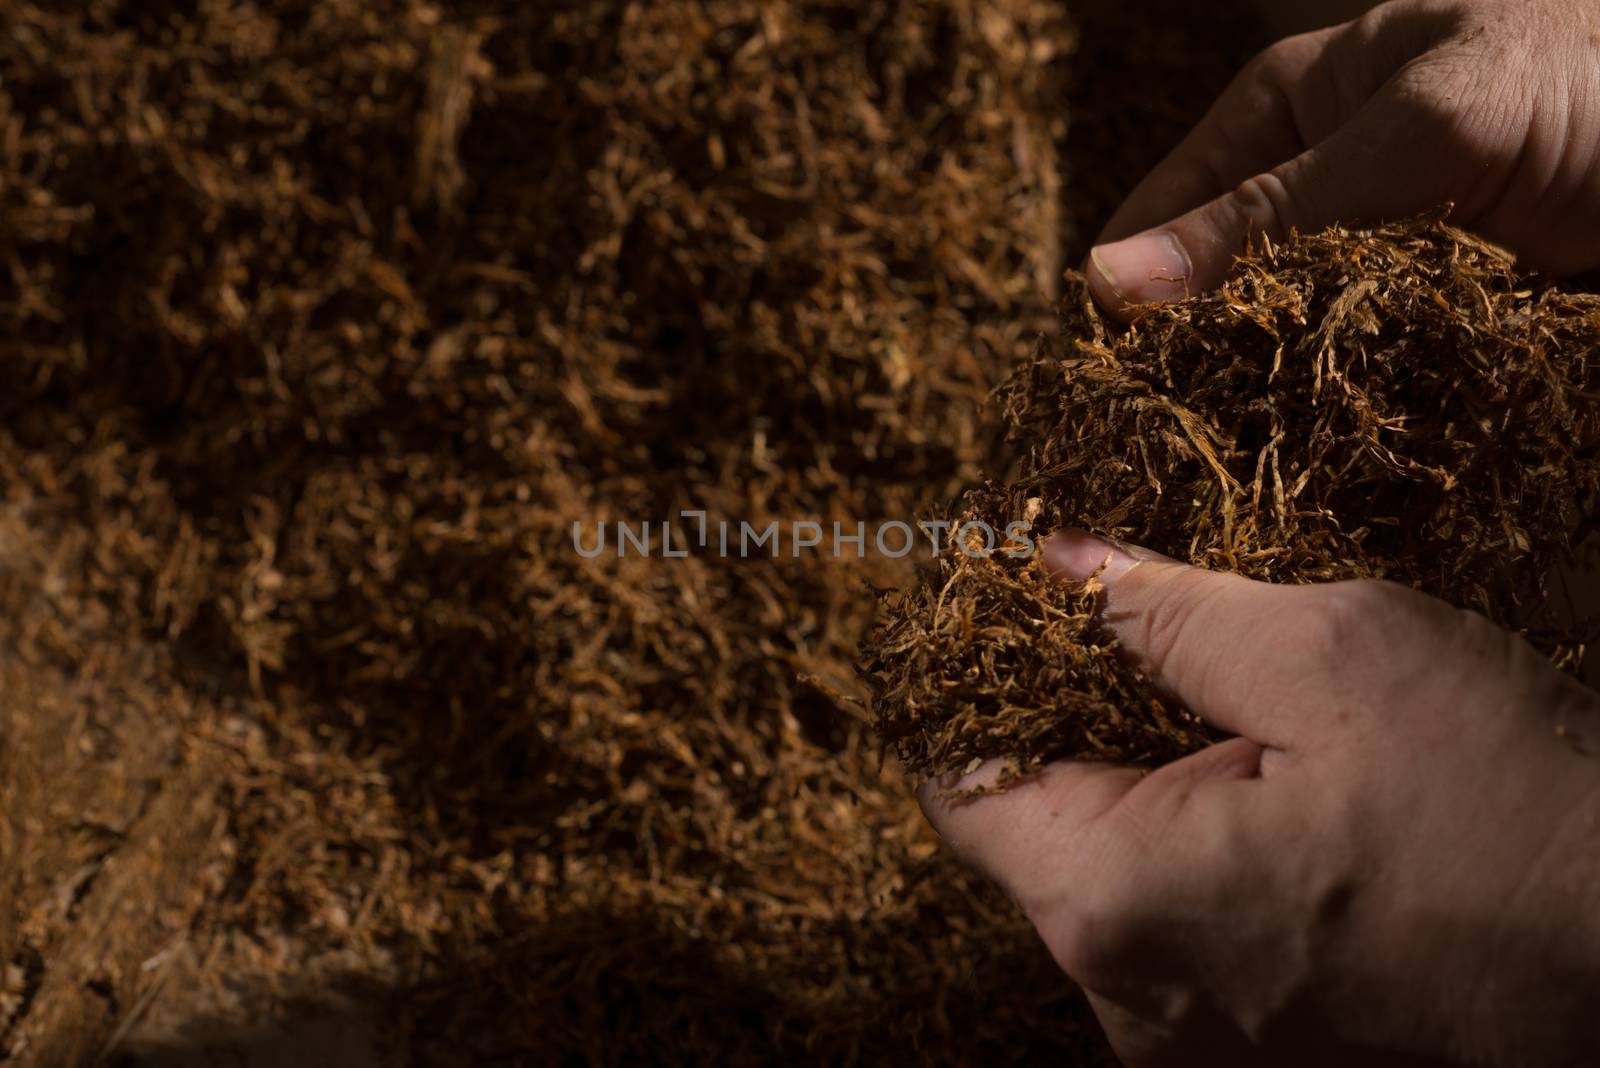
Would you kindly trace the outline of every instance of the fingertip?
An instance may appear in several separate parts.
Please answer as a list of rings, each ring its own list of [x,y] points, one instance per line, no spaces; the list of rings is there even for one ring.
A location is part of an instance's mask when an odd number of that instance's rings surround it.
[[[1179,563],[1170,558],[1142,547],[1118,544],[1076,528],[1064,528],[1045,541],[1041,557],[1047,569],[1057,577],[1081,581],[1095,576],[1103,583],[1112,583],[1141,563]]]
[[[1095,247],[1090,251],[1087,275],[1091,292],[1101,307],[1114,316],[1126,320],[1137,305],[1180,300],[1190,295],[1193,272],[1191,257],[1175,232],[1161,228]]]
[[[1101,259],[1098,247],[1090,250],[1088,259],[1083,268],[1090,293],[1096,305],[1110,317],[1124,324],[1131,321],[1133,308],[1125,296],[1119,289],[1116,282]]]
[[[1113,581],[1132,568],[1138,561],[1121,548],[1079,529],[1069,528],[1058,532],[1046,541],[1042,550],[1042,557],[1047,570],[1059,577],[1081,581],[1098,576],[1102,582]]]

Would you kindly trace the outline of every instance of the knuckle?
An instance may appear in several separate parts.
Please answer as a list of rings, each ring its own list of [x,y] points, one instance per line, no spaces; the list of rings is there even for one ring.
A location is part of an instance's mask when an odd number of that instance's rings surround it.
[[[1245,76],[1252,87],[1274,91],[1294,81],[1303,71],[1317,50],[1311,42],[1311,35],[1299,35],[1281,39],[1257,54],[1245,70]]]
[[[1292,139],[1301,151],[1326,134],[1336,120],[1318,87],[1322,83],[1319,61],[1327,49],[1319,33],[1286,38],[1256,56],[1240,76],[1228,108],[1219,118],[1221,127],[1239,146],[1254,146],[1268,133],[1277,141]]]
[[[1205,572],[1183,571],[1173,576],[1160,596],[1142,616],[1140,642],[1146,658],[1159,671],[1187,648],[1189,632],[1196,617],[1204,610],[1206,601],[1215,595],[1216,586],[1206,580],[1212,577]]]
[[[1380,5],[1361,14],[1348,22],[1345,26],[1345,38],[1351,45],[1368,52],[1392,29],[1395,5]]]
[[[1402,53],[1419,53],[1433,45],[1445,35],[1445,29],[1461,15],[1462,0],[1397,0],[1397,2],[1377,4],[1345,24],[1347,46],[1363,55],[1382,55],[1399,48]]]
[[[1466,633],[1457,618],[1468,614],[1391,581],[1355,580],[1307,589],[1308,604],[1282,632],[1308,669],[1328,675],[1349,673],[1355,667],[1368,684],[1376,684],[1412,676],[1420,656],[1453,655],[1450,650],[1459,650]],[[1449,650],[1439,650],[1438,642],[1449,642]]]
[[[1251,232],[1264,232],[1274,239],[1284,238],[1297,221],[1306,217],[1299,194],[1278,172],[1268,172],[1248,178],[1237,187],[1232,197],[1236,210],[1248,224]]]
[[[1473,64],[1449,51],[1432,53],[1400,70],[1385,89],[1383,95],[1385,103],[1392,108],[1417,117],[1420,122],[1442,125],[1454,122],[1476,95],[1482,81]]]
[[[1302,661],[1322,670],[1344,670],[1353,662],[1368,658],[1382,642],[1382,633],[1389,630],[1388,621],[1399,601],[1396,588],[1382,582],[1357,580],[1307,590],[1304,607],[1282,620],[1281,638]]]
[[[1460,608],[1451,608],[1441,614],[1435,638],[1454,647],[1456,656],[1468,662],[1505,665],[1504,670],[1510,670],[1509,661],[1525,650],[1531,651],[1531,647],[1521,644],[1505,629],[1477,611]]]

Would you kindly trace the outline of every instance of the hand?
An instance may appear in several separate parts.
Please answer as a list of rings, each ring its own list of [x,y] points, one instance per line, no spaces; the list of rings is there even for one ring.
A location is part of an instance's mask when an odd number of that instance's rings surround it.
[[[927,816],[951,846],[1005,888],[1031,919],[1065,971],[1084,987],[1119,1056],[1131,1067],[1175,1065],[1434,1063],[1421,1057],[1488,1065],[1600,1064],[1600,757],[1600,698],[1485,618],[1380,581],[1280,587],[1210,572],[1068,532],[1047,543],[1045,559],[1055,571],[1082,578],[1104,562],[1105,619],[1156,685],[1235,738],[1153,772],[1084,763],[1054,763],[1003,793],[956,800],[949,784],[925,784],[920,794]],[[959,785],[981,785],[999,770],[985,766]]]
[[[1454,222],[1510,249],[1532,267],[1564,275],[1600,266],[1600,3],[1595,0],[1392,0],[1351,23],[1283,40],[1249,64],[1185,141],[1139,185],[1104,230],[1087,271],[1097,301],[1126,318],[1129,304],[1177,298],[1218,285],[1250,234],[1283,239],[1292,228],[1309,233],[1331,224],[1407,217],[1453,201]]]

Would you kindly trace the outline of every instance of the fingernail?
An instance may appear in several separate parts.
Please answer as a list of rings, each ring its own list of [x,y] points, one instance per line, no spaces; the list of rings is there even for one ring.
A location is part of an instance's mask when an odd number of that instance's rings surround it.
[[[1059,576],[1079,580],[1087,579],[1104,566],[1099,576],[1101,581],[1110,582],[1124,574],[1139,562],[1137,558],[1124,549],[1080,530],[1068,529],[1057,533],[1046,542],[1043,548],[1043,560],[1048,569]]]
[[[1105,292],[1096,293],[1103,303],[1114,306],[1118,302],[1124,305],[1178,300],[1188,296],[1192,266],[1190,258],[1175,234],[1165,230],[1156,230],[1092,249],[1090,253],[1091,264]]]

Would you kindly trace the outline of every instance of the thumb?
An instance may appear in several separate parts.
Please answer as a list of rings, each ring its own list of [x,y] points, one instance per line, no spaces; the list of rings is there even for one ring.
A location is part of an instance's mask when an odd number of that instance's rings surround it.
[[[1264,236],[1280,242],[1293,231],[1316,231],[1350,213],[1341,210],[1340,197],[1327,191],[1332,181],[1321,174],[1323,154],[1309,151],[1270,171],[1248,179],[1231,191],[1156,229],[1090,250],[1089,286],[1098,304],[1125,320],[1135,305],[1184,299],[1219,286],[1246,245]]]
[[[1435,207],[1451,198],[1451,178],[1437,161],[1451,156],[1438,141],[1437,125],[1391,88],[1375,96],[1350,122],[1321,142],[1285,162],[1242,182],[1229,192],[1155,228],[1091,250],[1087,274],[1095,301],[1116,317],[1128,320],[1135,305],[1182,299],[1218,287],[1249,242],[1265,237],[1282,242],[1294,231],[1313,233],[1337,222],[1362,222],[1410,216]]]
[[[1282,712],[1293,705],[1293,694],[1304,689],[1306,674],[1295,639],[1296,621],[1317,612],[1314,589],[1254,582],[1240,576],[1187,566],[1144,549],[1113,545],[1080,531],[1066,530],[1049,540],[1043,549],[1045,565],[1063,577],[1082,580],[1094,577],[1106,591],[1102,618],[1118,639],[1123,652],[1137,662],[1158,686],[1217,728],[1274,748],[1289,749],[1293,728]]]

